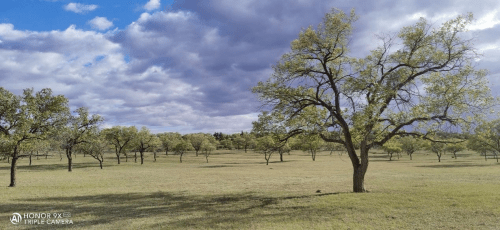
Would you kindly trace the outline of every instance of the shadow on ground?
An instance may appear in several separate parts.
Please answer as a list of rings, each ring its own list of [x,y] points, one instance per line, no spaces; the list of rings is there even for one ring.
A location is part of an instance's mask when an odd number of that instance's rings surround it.
[[[279,220],[288,219],[299,219],[309,216],[312,212],[334,215],[332,208],[321,210],[309,206],[297,205],[283,207],[280,203],[290,199],[310,199],[315,197],[333,195],[339,193],[325,193],[297,196],[274,197],[257,195],[251,193],[207,196],[187,195],[180,193],[157,192],[152,194],[140,193],[114,194],[107,194],[91,196],[78,196],[26,199],[22,199],[17,201],[30,204],[21,206],[16,204],[0,204],[0,209],[3,214],[10,214],[16,212],[26,213],[47,212],[70,212],[74,223],[73,225],[59,225],[58,228],[72,228],[76,227],[93,228],[103,224],[118,224],[122,221],[139,221],[143,218],[154,218],[164,223],[146,223],[152,225],[147,227],[169,226],[167,228],[198,228],[202,229],[226,227],[231,228],[250,227],[252,222],[258,221],[262,218]],[[35,229],[51,229],[51,226],[38,225]],[[78,217],[86,217],[86,220],[78,220]]]
[[[40,171],[63,170],[67,170],[68,168],[68,164],[60,163],[62,164],[43,164],[37,165],[35,161],[31,166],[27,165],[19,165],[17,166],[17,170],[33,171]],[[97,161],[94,163],[73,163],[72,166],[73,169],[92,168],[99,168],[99,164]],[[0,167],[0,170],[10,170],[10,165],[6,166],[4,166]],[[103,168],[114,166],[113,164],[108,165],[104,163]]]
[[[468,163],[452,164],[442,163],[436,162],[436,164],[430,165],[423,165],[415,166],[415,167],[434,168],[454,168],[471,167],[489,167],[493,165],[489,164],[466,164]]]

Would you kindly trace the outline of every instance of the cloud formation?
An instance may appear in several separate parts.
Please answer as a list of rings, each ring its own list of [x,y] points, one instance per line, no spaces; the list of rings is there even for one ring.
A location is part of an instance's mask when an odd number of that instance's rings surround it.
[[[272,67],[289,48],[290,43],[303,28],[320,23],[325,13],[335,6],[348,12],[353,6],[360,17],[354,25],[355,30],[350,43],[350,55],[362,58],[381,43],[375,38],[377,34],[394,34],[402,27],[415,23],[422,16],[437,25],[462,13],[473,11],[477,20],[472,27],[472,34],[477,37],[476,46],[484,55],[478,63],[478,67],[490,69],[493,90],[498,89],[500,70],[497,64],[500,60],[500,14],[495,11],[500,5],[496,0],[479,5],[467,0],[459,5],[450,0],[423,4],[419,1],[394,2],[390,1],[328,1],[324,0],[296,1],[277,0],[273,1],[248,0],[244,1],[209,0],[205,1],[184,0],[175,2],[169,12],[161,11],[143,13],[124,29],[105,32],[89,31],[73,26],[61,31],[32,31],[16,30],[12,24],[0,24],[0,85],[20,95],[23,88],[32,87],[38,90],[47,86],[69,98],[72,109],[82,106],[89,107],[91,112],[101,114],[106,120],[106,126],[119,125],[145,125],[156,132],[170,131],[189,132],[216,132],[232,133],[251,130],[251,122],[256,120],[260,103],[249,90],[260,81],[266,80],[272,73]],[[87,22],[97,30],[106,30],[114,26],[106,17],[96,17]],[[159,8],[160,1],[150,1],[144,6],[148,11]],[[73,8],[85,13],[85,8],[70,2]],[[96,10],[96,5],[86,5],[87,9]]]
[[[91,11],[97,10],[98,6],[93,4],[89,5],[87,5],[79,3],[73,3],[73,2],[64,6],[65,11],[69,11],[80,14],[85,14]]]
[[[113,22],[109,21],[106,17],[98,17],[98,16],[88,22],[92,27],[93,28],[100,30],[104,30],[108,29],[113,26]]]
[[[161,5],[160,0],[149,0],[149,2],[148,3],[144,5],[144,9],[148,10],[149,11],[150,11],[160,8]]]

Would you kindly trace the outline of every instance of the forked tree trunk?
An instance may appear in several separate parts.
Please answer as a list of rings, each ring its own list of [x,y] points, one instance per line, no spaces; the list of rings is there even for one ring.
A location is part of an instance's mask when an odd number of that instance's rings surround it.
[[[357,193],[361,193],[366,192],[364,185],[364,180],[368,165],[369,158],[368,157],[368,148],[366,147],[366,143],[361,142],[360,149],[360,157],[357,156],[354,146],[351,141],[351,144],[346,145],[347,151],[352,163],[353,167],[353,192]]]

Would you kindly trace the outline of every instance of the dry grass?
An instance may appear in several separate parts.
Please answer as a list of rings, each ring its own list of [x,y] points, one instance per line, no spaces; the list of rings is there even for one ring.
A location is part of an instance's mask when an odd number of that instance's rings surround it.
[[[46,212],[71,212],[74,224],[58,226],[58,228],[97,229],[359,229],[500,229],[500,182],[498,178],[500,165],[492,159],[487,161],[473,153],[466,152],[455,159],[446,154],[439,164],[436,156],[423,152],[414,154],[414,160],[410,161],[406,155],[390,162],[385,154],[372,154],[365,184],[370,193],[352,194],[352,166],[347,156],[331,155],[326,152],[319,153],[314,163],[308,155],[299,151],[284,156],[285,162],[277,162],[280,156],[274,155],[269,166],[265,165],[264,157],[250,151],[219,151],[211,155],[207,164],[203,156],[195,157],[193,152],[184,157],[181,165],[177,156],[160,155],[157,162],[153,162],[152,154],[147,157],[143,166],[130,160],[118,166],[111,154],[105,159],[104,170],[99,169],[98,162],[89,157],[77,156],[73,173],[67,172],[65,159],[61,162],[58,157],[33,161],[33,166],[27,166],[28,160],[21,160],[18,172],[18,184],[16,188],[8,188],[9,176],[9,164],[0,162],[0,180],[5,186],[0,187],[0,229],[54,229],[49,225],[12,225],[9,220],[13,213]]]

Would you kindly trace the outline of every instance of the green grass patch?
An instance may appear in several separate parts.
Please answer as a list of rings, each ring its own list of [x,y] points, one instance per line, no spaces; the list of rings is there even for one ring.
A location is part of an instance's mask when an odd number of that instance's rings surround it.
[[[112,154],[107,155],[102,171],[97,161],[89,157],[76,156],[73,172],[67,172],[66,158],[60,161],[58,156],[33,161],[33,166],[28,166],[28,159],[21,160],[18,168],[17,187],[9,189],[9,164],[0,161],[0,182],[5,184],[0,189],[0,229],[52,229],[56,228],[83,229],[498,229],[500,221],[500,182],[499,178],[500,166],[494,159],[487,160],[470,151],[459,155],[457,160],[450,155],[444,155],[440,164],[435,155],[424,152],[415,153],[411,162],[406,154],[398,160],[395,156],[391,162],[386,154],[378,153],[371,154],[371,160],[365,181],[369,193],[359,194],[352,193],[352,167],[348,157],[321,151],[314,162],[305,152],[296,151],[284,156],[285,162],[279,162],[279,155],[274,155],[267,167],[263,156],[253,152],[223,150],[211,155],[207,164],[203,156],[195,157],[193,152],[183,157],[183,163],[179,163],[178,156],[160,154],[155,163],[152,154],[148,154],[144,166],[130,158],[118,166]],[[13,212],[22,213],[40,213],[69,212],[74,225],[13,225],[10,221]]]

